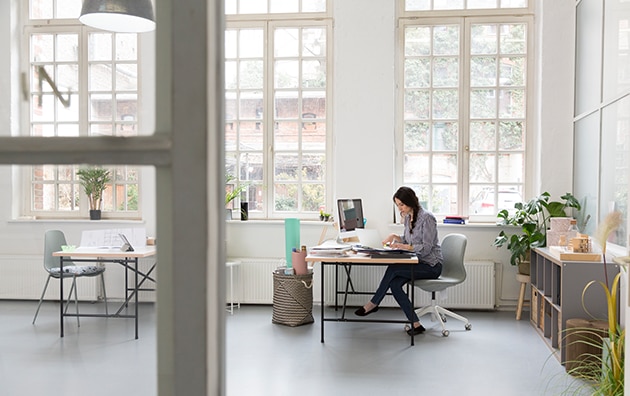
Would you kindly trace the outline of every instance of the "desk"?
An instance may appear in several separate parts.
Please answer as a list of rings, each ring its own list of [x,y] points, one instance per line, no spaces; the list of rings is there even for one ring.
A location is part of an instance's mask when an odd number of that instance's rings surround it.
[[[416,257],[394,258],[371,258],[371,257],[351,255],[347,256],[334,256],[330,257],[314,255],[308,255],[305,261],[315,263],[321,263],[321,321],[321,343],[324,343],[324,322],[328,321],[343,322],[361,322],[384,323],[400,323],[414,325],[407,320],[387,320],[365,319],[351,319],[345,318],[345,312],[347,297],[348,294],[373,294],[365,292],[356,292],[351,284],[350,273],[352,265],[363,266],[384,266],[400,264],[417,265],[418,261]],[[346,270],[347,277],[344,294],[344,299],[342,309],[342,317],[326,318],[324,314],[325,282],[325,267],[329,265],[335,266],[336,275],[340,265]],[[338,284],[337,276],[335,276],[335,303],[337,306]],[[412,305],[415,298],[415,287],[411,287],[411,297]],[[414,344],[414,334],[410,335],[412,347]],[[348,288],[352,286],[353,291],[349,293]],[[414,279],[409,280],[413,284]]]
[[[142,290],[155,290],[153,289],[141,289],[142,284],[147,280],[155,282],[154,278],[150,276],[155,267],[156,263],[154,263],[146,274],[138,270],[138,259],[143,258],[151,257],[156,254],[156,250],[154,246],[148,246],[146,247],[138,248],[134,251],[128,252],[124,252],[117,248],[95,248],[91,247],[87,248],[81,247],[71,251],[58,251],[53,253],[53,257],[60,257],[60,272],[63,272],[64,262],[116,263],[125,267],[125,299],[115,314],[73,314],[64,312],[64,303],[63,282],[60,282],[60,336],[64,337],[64,316],[108,317],[123,318],[131,318],[135,319],[135,338],[138,339],[138,293]],[[133,315],[121,314],[122,310],[127,307],[128,303],[134,297],[135,309]],[[129,271],[133,271],[134,275],[134,287],[129,289],[128,282],[128,275]],[[142,277],[141,282],[138,277]]]

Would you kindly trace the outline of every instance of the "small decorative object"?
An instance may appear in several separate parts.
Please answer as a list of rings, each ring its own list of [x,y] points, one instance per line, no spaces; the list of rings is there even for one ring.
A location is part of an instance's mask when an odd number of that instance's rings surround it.
[[[324,212],[324,210],[322,209],[320,209],[319,216],[321,221],[326,221],[326,222],[330,220],[331,214],[329,213]]]
[[[241,220],[244,221],[248,220],[248,202],[241,202],[240,207],[241,205]]]
[[[88,199],[90,211],[90,220],[101,220],[101,209],[103,194],[107,183],[111,182],[111,175],[109,170],[98,167],[90,167],[79,169],[77,172],[80,182]]]
[[[228,207],[233,200],[240,196],[243,191],[248,187],[244,184],[236,184],[232,185],[232,190],[227,185],[231,182],[237,178],[229,173],[226,173],[226,190],[225,201],[227,217],[226,216],[227,221],[232,219],[232,208]],[[244,216],[241,212],[241,218]],[[245,213],[246,217],[248,216],[248,213]],[[242,213],[242,206],[241,211]]]

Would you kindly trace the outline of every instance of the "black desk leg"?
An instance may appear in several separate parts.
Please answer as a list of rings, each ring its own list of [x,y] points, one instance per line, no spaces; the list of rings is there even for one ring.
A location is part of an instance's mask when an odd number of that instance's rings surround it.
[[[321,329],[321,343],[324,343],[324,317],[325,297],[324,293],[325,273],[325,265],[322,261],[321,264],[321,291],[320,289],[321,294],[320,298],[321,302],[320,307]]]
[[[139,305],[138,276],[138,259],[136,256],[135,261],[135,339],[138,339],[138,315]]]
[[[64,337],[64,326],[63,313],[64,309],[63,292],[63,266],[64,258],[62,255],[60,258],[60,313],[60,337]]]
[[[414,274],[414,270],[412,267],[411,274],[411,300],[412,310],[414,310],[415,302],[415,289],[414,282],[415,278]],[[412,331],[411,336],[411,346],[415,346],[415,339],[414,341],[415,336],[415,332],[413,331],[413,327],[414,325],[412,321],[411,326]]]

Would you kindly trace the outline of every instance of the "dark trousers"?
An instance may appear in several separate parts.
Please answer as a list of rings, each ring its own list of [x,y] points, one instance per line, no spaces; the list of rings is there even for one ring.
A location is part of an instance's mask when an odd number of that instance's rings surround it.
[[[410,322],[418,322],[419,318],[413,309],[413,305],[403,288],[412,278],[411,274],[413,270],[413,279],[435,279],[440,276],[442,269],[442,264],[439,263],[434,266],[421,262],[416,265],[407,265],[395,264],[389,265],[374,295],[370,301],[376,305],[379,305],[389,289]]]

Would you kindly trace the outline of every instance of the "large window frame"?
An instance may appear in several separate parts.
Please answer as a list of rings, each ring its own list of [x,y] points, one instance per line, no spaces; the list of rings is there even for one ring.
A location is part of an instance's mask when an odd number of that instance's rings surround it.
[[[242,57],[237,48],[226,48],[226,174],[230,176],[225,192],[231,191],[240,186],[245,187],[236,199],[227,205],[227,209],[239,209],[242,202],[248,202],[248,217],[253,219],[316,218],[320,209],[327,206],[330,189],[330,161],[332,98],[332,21],[326,12],[291,14],[226,15],[226,44],[245,39],[240,36],[241,32],[254,32],[253,37],[264,43],[262,52],[252,57]],[[246,87],[237,78],[235,87],[233,77],[244,70],[242,66],[246,62],[262,64],[262,86]],[[283,32],[295,33],[298,53],[286,53],[286,49],[276,44]],[[321,52],[307,54],[306,36],[314,32],[323,33]],[[280,65],[294,67],[296,82],[284,85],[276,79]],[[308,76],[308,65],[317,64],[318,74],[323,76],[324,85],[308,85],[318,77]],[[257,104],[248,110],[242,101],[248,94]],[[281,104],[289,101],[296,101],[289,105]],[[293,107],[289,112],[283,106]],[[250,138],[249,144],[243,142]],[[314,108],[313,102],[320,107]]]
[[[66,8],[61,8],[61,4],[54,2],[50,10],[52,18],[43,20],[41,15],[32,17],[31,7],[24,7],[22,17],[24,22],[21,64],[25,96],[22,107],[21,129],[24,135],[52,137],[95,136],[137,136],[139,132],[141,112],[140,44],[137,34],[107,32],[87,27],[78,21],[79,2],[66,4]],[[22,195],[21,216],[46,219],[78,219],[88,217],[88,201],[76,173],[83,164],[22,166],[18,168],[22,182]],[[106,219],[141,219],[141,168],[135,166],[109,165],[112,181],[106,186],[101,216]],[[97,104],[110,110],[96,111]],[[68,19],[69,15],[77,14],[77,19]]]
[[[519,200],[527,196],[527,173],[529,157],[527,150],[533,135],[533,79],[534,35],[533,12],[531,6],[515,9],[405,11],[403,0],[398,8],[397,102],[396,123],[397,127],[396,178],[399,184],[412,186],[419,195],[422,205],[440,217],[451,215],[468,216],[471,222],[496,222],[496,213],[504,206],[513,206],[511,200]],[[505,120],[500,115],[499,100],[495,98],[496,114],[487,119],[473,116],[474,92],[481,90],[503,92],[508,89],[500,80],[502,54],[498,46],[497,53],[493,56],[497,58],[495,81],[486,87],[471,81],[471,29],[476,26],[504,26],[522,23],[526,28],[526,39],[524,59],[525,66],[523,90],[526,94],[523,100],[524,112],[517,120],[522,133],[519,147],[506,145],[500,141],[499,125]],[[454,26],[459,40],[457,54],[435,56],[431,54],[427,56],[430,74],[435,66],[433,58],[439,58],[440,62],[447,63],[449,56],[455,60],[449,63],[457,67],[451,72],[458,80],[447,88],[458,93],[449,106],[457,109],[455,115],[444,119],[434,119],[433,104],[436,100],[432,95],[445,87],[425,86],[423,90],[427,92],[427,116],[409,116],[410,111],[416,111],[417,107],[410,105],[405,63],[413,59],[405,51],[405,33],[408,28],[423,27],[433,28]],[[475,125],[492,125],[489,135],[495,141],[495,145],[479,146],[480,138],[472,139]],[[424,136],[427,142],[412,147],[408,142],[414,133],[409,121],[427,125],[424,135],[416,132],[415,137]],[[503,172],[505,165],[504,158],[516,158],[520,168],[508,175]],[[473,165],[479,160],[488,161],[490,173],[481,177]],[[441,147],[436,146],[437,138],[451,142]],[[441,132],[434,129],[438,122],[445,125]],[[490,210],[479,210],[482,205],[487,206]],[[432,84],[432,76],[426,78]],[[445,169],[451,170],[443,175]],[[512,121],[509,116],[505,121]]]

